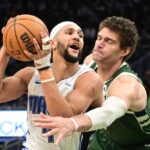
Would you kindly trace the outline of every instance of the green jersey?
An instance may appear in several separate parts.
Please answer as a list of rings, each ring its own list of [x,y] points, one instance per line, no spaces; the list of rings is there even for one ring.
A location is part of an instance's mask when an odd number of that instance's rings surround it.
[[[88,149],[91,150],[150,150],[150,99],[149,99],[146,107],[144,110],[137,112],[130,110],[128,110],[126,114],[120,118],[114,121],[107,129],[103,129],[97,130],[92,138],[91,142]],[[112,82],[117,78],[122,75],[125,74],[133,76],[138,80],[141,82],[137,75],[134,71],[130,69],[130,66],[126,63],[124,62],[121,66],[119,70],[114,74],[112,78],[104,83],[104,89],[103,91],[105,95],[104,95],[106,100],[107,96],[107,90],[111,82]],[[96,70],[96,65],[92,64],[92,67],[95,67]]]

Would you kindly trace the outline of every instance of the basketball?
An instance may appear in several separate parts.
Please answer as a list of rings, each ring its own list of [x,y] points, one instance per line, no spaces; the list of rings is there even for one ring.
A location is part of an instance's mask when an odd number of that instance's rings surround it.
[[[49,34],[46,26],[42,20],[35,16],[26,14],[22,14],[24,15],[19,15],[15,17],[12,21],[8,22],[3,33],[3,43],[7,50],[8,54],[9,54],[14,58],[20,61],[31,61],[31,59],[22,51],[26,50],[32,53],[36,53],[36,51],[33,42],[33,38],[36,38],[39,44],[41,45],[42,43],[40,36],[40,32],[46,32]]]

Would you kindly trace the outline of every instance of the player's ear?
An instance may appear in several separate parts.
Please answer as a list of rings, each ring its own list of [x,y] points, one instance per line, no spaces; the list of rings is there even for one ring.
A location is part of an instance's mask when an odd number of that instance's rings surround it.
[[[52,50],[55,50],[57,46],[57,41],[55,40],[50,40],[50,42]]]
[[[123,51],[123,57],[127,56],[127,54],[128,56],[131,51],[131,48],[129,47],[124,50]]]

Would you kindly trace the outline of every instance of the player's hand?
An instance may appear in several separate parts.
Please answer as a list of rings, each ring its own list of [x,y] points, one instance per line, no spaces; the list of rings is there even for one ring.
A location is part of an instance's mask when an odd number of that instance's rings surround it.
[[[10,56],[7,52],[6,48],[3,46],[5,45],[3,45],[0,50],[1,52],[2,54],[3,52],[3,58],[5,55],[5,58],[10,58]]]
[[[1,50],[5,56],[10,57],[10,56],[7,52],[6,47],[3,46],[5,45],[2,45]],[[3,27],[1,30],[2,35],[3,34],[6,27]]]
[[[30,59],[34,61],[34,64],[35,66],[38,70],[46,67],[46,68],[50,66],[51,58],[51,48],[50,39],[48,35],[46,34],[48,33],[44,33],[42,32],[40,33],[42,42],[42,46],[40,46],[36,38],[33,39],[33,42],[37,53],[35,54],[31,53],[28,51],[24,50],[24,52]]]
[[[42,135],[42,136],[47,137],[53,135],[55,135],[57,137],[55,143],[55,145],[58,145],[64,137],[71,135],[75,130],[75,128],[73,123],[69,118],[57,117],[53,117],[46,115],[45,115],[42,113],[41,113],[39,118],[34,119],[33,121],[36,127],[47,128],[51,129],[51,130],[43,134]]]
[[[5,56],[10,56],[7,52],[6,47],[3,46],[5,45],[2,45],[1,50],[1,52],[2,50],[4,55],[5,53]],[[1,30],[2,35],[4,32],[5,28],[4,26]]]
[[[35,54],[29,52],[29,51],[24,50],[24,52],[31,60],[35,60],[40,59],[46,56],[51,53],[51,49],[49,35],[48,37],[47,33],[45,33],[41,32],[40,34],[42,42],[42,46],[40,46],[36,38],[33,38],[34,48],[35,46],[36,53],[33,53]]]
[[[6,56],[10,57],[10,56],[7,52],[6,47],[3,46],[5,45],[2,45],[1,50],[2,52],[3,50],[3,54]],[[6,26],[2,27],[1,32],[3,34],[5,30],[6,27],[4,27]]]

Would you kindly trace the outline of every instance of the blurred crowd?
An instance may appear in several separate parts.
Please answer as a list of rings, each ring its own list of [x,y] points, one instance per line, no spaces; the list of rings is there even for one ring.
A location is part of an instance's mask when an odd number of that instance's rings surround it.
[[[135,21],[139,32],[140,37],[137,49],[137,51],[129,61],[134,70],[139,74],[148,90],[150,91],[150,45],[150,16],[149,18],[150,10],[150,1],[146,0],[115,0],[108,0],[110,1],[102,0],[60,0],[37,0],[39,1],[31,0],[1,0],[0,7],[0,17],[1,19],[0,24],[0,28],[2,28],[10,17],[13,17],[19,14],[30,14],[35,15],[43,20],[49,29],[50,30],[56,24],[62,21],[66,20],[70,20],[75,22],[81,26],[84,32],[85,36],[85,42],[84,51],[82,55],[81,63],[86,56],[90,53],[93,47],[96,36],[98,26],[100,21],[106,17],[114,15],[119,16],[123,16]],[[21,62],[11,59],[6,71],[6,76],[12,75],[18,70],[23,67],[30,65],[32,65],[32,62],[25,63]],[[19,102],[15,103],[11,102],[11,106],[21,105]],[[2,34],[0,37],[1,38],[0,42],[2,42]]]

